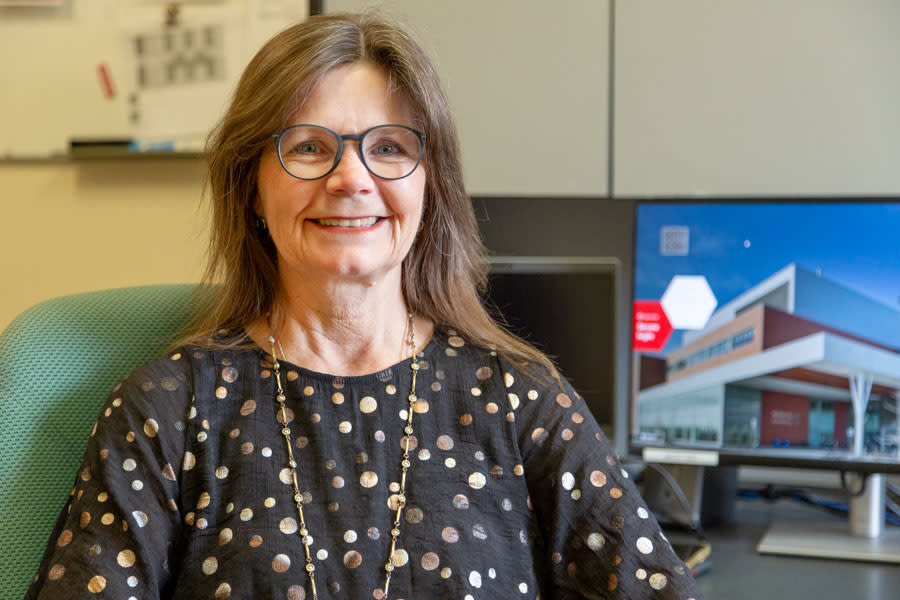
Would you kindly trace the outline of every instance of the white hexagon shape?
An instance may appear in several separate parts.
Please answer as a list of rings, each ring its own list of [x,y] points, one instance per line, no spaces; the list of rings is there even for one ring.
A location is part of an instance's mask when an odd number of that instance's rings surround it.
[[[704,275],[677,275],[672,278],[661,299],[661,304],[674,329],[702,329],[717,306],[717,301]]]

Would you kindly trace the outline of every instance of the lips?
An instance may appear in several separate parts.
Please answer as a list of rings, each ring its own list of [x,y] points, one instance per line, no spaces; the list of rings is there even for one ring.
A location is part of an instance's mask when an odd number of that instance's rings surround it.
[[[371,227],[377,223],[380,218],[372,216],[372,217],[346,219],[342,218],[328,218],[316,219],[315,222],[326,227],[343,227],[347,228],[362,227]]]

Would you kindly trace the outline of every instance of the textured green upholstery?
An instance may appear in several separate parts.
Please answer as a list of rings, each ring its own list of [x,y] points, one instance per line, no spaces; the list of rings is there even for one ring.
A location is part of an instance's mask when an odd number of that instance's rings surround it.
[[[57,298],[38,304],[18,316],[0,336],[0,533],[0,599],[22,598],[32,580],[57,517],[71,489],[93,423],[112,386],[134,368],[160,355],[184,327],[191,315],[194,285],[160,285],[100,291]]]

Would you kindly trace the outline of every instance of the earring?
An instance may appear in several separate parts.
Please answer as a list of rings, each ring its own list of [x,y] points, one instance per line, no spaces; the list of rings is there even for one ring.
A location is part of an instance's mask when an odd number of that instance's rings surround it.
[[[264,218],[260,216],[257,216],[256,225],[258,229],[262,231],[266,231],[267,229],[267,224]]]

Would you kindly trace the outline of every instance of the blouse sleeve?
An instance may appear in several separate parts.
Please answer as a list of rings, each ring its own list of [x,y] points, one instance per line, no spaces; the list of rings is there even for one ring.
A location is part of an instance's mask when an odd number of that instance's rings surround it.
[[[169,559],[175,549],[181,519],[178,482],[184,458],[184,419],[190,407],[190,383],[186,374],[185,359],[175,354],[136,371],[114,388],[100,412],[89,439],[83,461],[75,480],[75,484],[48,543],[39,571],[25,599],[130,598],[164,598],[170,578]]]
[[[517,436],[530,498],[543,539],[536,542],[546,567],[544,578],[553,598],[581,598],[695,600],[702,598],[688,569],[675,554],[627,473],[619,464],[612,449],[583,400],[564,378],[559,383],[548,375],[546,382],[538,382],[504,364],[504,378],[510,402],[516,413]]]

